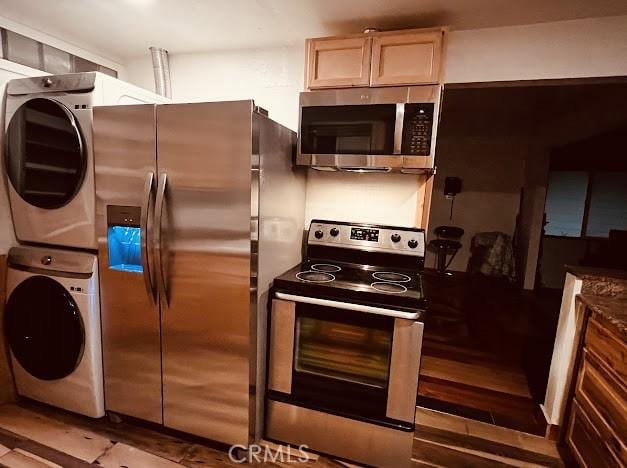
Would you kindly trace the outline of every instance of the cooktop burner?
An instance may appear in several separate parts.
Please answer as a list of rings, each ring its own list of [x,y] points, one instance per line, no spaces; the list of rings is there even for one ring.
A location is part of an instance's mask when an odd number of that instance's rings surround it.
[[[378,291],[395,294],[404,293],[407,291],[407,288],[401,284],[397,283],[385,282],[375,282],[371,284],[371,287]]]
[[[341,267],[338,266],[333,264],[317,263],[319,264],[315,264],[311,265],[311,270],[331,273],[336,272],[341,270]]]
[[[387,282],[398,282],[403,283],[410,282],[411,280],[410,276],[401,273],[385,271],[378,271],[374,273],[373,272],[372,277],[377,280]]]
[[[321,283],[335,281],[335,276],[331,274],[320,271],[315,271],[309,270],[305,271],[298,272],[295,276],[300,280],[304,282]]]

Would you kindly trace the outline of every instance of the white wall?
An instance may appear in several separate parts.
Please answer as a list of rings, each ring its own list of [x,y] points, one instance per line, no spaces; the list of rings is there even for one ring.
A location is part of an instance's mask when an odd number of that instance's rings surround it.
[[[326,219],[342,221],[361,221],[379,224],[387,224],[405,226],[416,226],[416,220],[420,181],[418,177],[401,174],[366,174],[333,172],[328,173],[310,170],[308,175],[306,203],[306,225],[313,219]]]
[[[173,100],[180,102],[255,99],[256,104],[269,110],[273,119],[296,131],[298,119],[298,94],[303,88],[303,75],[304,52],[303,47],[281,47],[269,49],[171,55],[170,64]],[[150,57],[148,55],[126,64],[125,76],[128,81],[151,90],[155,89]]]
[[[465,82],[617,75],[627,75],[627,16],[476,30],[450,32],[444,77],[446,82]],[[296,131],[298,115],[298,94],[303,88],[304,64],[304,36],[302,46],[268,49],[229,51],[175,55],[171,56],[171,70],[173,98],[179,101],[222,100],[254,98],[259,105],[268,109],[272,118]],[[317,173],[309,172],[307,194],[307,218],[322,217],[359,221],[396,223],[406,225],[416,225],[416,203],[421,203],[417,196],[418,178],[407,175],[402,176]],[[151,90],[154,86],[150,57],[146,56],[126,62],[122,78]]]
[[[627,75],[627,16],[619,16],[527,25],[451,32],[449,39],[448,53],[445,71],[445,83],[466,82],[589,77]]]
[[[548,423],[554,425],[563,425],[568,395],[569,385],[573,377],[578,344],[578,339],[583,327],[583,313],[582,309],[577,308],[575,298],[581,292],[583,281],[567,272],[565,281],[552,358],[544,401],[541,408]]]
[[[431,218],[429,222],[430,233],[438,226],[445,225],[461,226],[465,231],[461,248],[451,263],[450,270],[466,271],[470,254],[471,239],[479,232],[499,231],[513,236],[520,199],[520,190],[524,183],[524,170],[527,151],[527,141],[521,137],[489,135],[481,137],[457,135],[449,135],[439,143],[439,162],[441,168],[436,175],[431,206]],[[444,197],[444,179],[449,176],[462,178],[462,192],[455,197],[452,220],[450,218],[450,201]],[[428,252],[426,266],[435,267],[436,258],[432,252]]]

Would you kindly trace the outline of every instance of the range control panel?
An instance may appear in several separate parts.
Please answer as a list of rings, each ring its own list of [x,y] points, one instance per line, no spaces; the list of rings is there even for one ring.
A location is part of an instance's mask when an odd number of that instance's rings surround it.
[[[308,238],[308,244],[374,251],[424,257],[425,253],[425,235],[424,230],[416,228],[337,222],[332,221],[312,220],[310,226]]]

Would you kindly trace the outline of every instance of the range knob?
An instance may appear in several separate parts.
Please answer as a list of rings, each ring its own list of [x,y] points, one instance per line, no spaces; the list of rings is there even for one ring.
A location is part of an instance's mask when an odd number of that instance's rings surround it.
[[[413,239],[412,239],[408,241],[408,246],[413,249],[417,247],[418,245],[418,244],[417,240]]]
[[[401,236],[398,234],[396,233],[391,236],[391,238],[392,242],[397,243],[401,240]]]
[[[316,230],[314,234],[315,238],[320,239],[322,238],[324,234],[323,231],[319,230]]]
[[[337,228],[332,228],[330,231],[330,235],[334,237],[337,237],[339,233],[339,229]]]

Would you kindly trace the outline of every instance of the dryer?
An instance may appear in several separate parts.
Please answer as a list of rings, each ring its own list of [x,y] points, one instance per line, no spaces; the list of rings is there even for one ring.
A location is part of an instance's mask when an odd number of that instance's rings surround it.
[[[60,251],[55,249],[27,247],[13,247],[8,254],[7,293],[4,322],[5,337],[10,351],[13,371],[18,394],[36,400],[74,412],[93,417],[104,416],[104,400],[97,256],[88,253]]]
[[[20,242],[35,243],[89,249],[97,249],[94,220],[95,215],[94,162],[92,140],[93,107],[103,105],[118,105],[163,102],[169,101],[155,94],[98,72],[81,73],[16,79],[9,82],[6,89],[5,142],[5,160],[10,202],[16,237]]]

